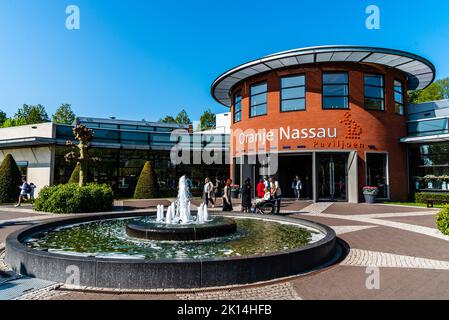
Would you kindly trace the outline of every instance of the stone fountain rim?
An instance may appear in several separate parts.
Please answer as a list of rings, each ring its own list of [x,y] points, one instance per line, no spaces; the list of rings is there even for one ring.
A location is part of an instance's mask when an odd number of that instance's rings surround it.
[[[305,251],[324,245],[336,238],[336,234],[334,230],[323,224],[302,219],[271,215],[263,215],[232,213],[228,212],[220,214],[211,211],[210,216],[222,216],[232,218],[248,218],[252,219],[291,223],[296,225],[300,225],[314,229],[325,234],[323,238],[317,241],[298,248],[294,248],[285,250],[280,250],[268,253],[229,257],[174,259],[138,259],[97,257],[93,256],[81,256],[44,251],[28,247],[22,241],[36,233],[44,232],[57,227],[67,227],[78,224],[98,221],[138,217],[146,216],[156,214],[156,211],[144,211],[146,212],[110,213],[82,214],[76,216],[51,219],[33,226],[24,228],[11,233],[7,238],[5,242],[7,248],[22,252],[30,255],[79,261],[118,262],[136,264],[178,264],[192,262],[215,262],[220,261],[258,259],[256,258],[275,256]]]

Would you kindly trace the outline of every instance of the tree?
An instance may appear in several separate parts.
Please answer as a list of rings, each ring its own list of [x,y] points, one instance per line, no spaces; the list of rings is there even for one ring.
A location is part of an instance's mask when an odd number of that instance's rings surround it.
[[[186,111],[183,109],[177,116],[175,120],[176,120],[176,123],[183,125],[187,125],[192,123],[192,122],[189,117]]]
[[[22,108],[19,108],[14,117],[14,120],[21,125],[25,125],[36,124],[40,123],[49,122],[50,120],[43,106],[39,104],[37,105],[28,105],[24,104]]]
[[[0,203],[10,203],[16,201],[20,192],[19,187],[21,184],[21,174],[19,169],[12,155],[7,154],[0,166]]]
[[[441,79],[436,82],[441,86],[442,89],[443,99],[449,99],[449,77],[446,78],[442,79]]]
[[[177,123],[175,118],[171,116],[166,116],[165,118],[160,120],[159,122],[166,123]]]
[[[94,158],[90,158],[88,154],[88,149],[93,138],[93,130],[86,127],[82,125],[77,125],[73,130],[74,135],[76,140],[78,140],[78,144],[76,144],[71,141],[67,141],[67,145],[72,147],[78,150],[79,155],[72,151],[65,155],[66,162],[77,161],[77,166],[79,166],[79,186],[81,187],[85,185],[87,180],[87,176],[88,164],[90,160],[95,161],[99,159]]]
[[[0,127],[2,127],[4,123],[7,119],[7,117],[6,113],[1,110],[0,111]]]
[[[72,125],[74,122],[76,117],[74,113],[71,108],[71,104],[62,104],[56,111],[54,115],[52,116],[52,120],[54,123],[61,124]]]
[[[408,97],[409,103],[421,103],[445,99],[449,99],[449,78],[445,78],[437,81],[433,83],[428,87],[422,90],[408,91]]]
[[[200,118],[201,127],[201,131],[202,130],[214,129],[216,126],[216,115],[209,109],[207,110],[206,110]]]
[[[139,177],[136,187],[134,195],[134,199],[151,199],[159,197],[159,187],[154,169],[154,168],[148,160],[144,166]]]

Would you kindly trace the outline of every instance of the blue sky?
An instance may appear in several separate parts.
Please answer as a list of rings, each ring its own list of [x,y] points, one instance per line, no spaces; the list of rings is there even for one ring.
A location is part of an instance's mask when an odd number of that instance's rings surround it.
[[[194,120],[207,108],[218,112],[227,111],[210,97],[210,85],[219,74],[234,66],[271,53],[305,46],[339,44],[370,45],[405,50],[424,56],[435,64],[438,78],[449,76],[449,1],[381,1],[377,0],[337,1],[265,1],[229,1],[89,0],[0,0],[0,109],[11,115],[23,104],[43,104],[51,115],[61,103],[71,103],[77,115],[155,120],[167,114],[176,114],[184,107]],[[69,31],[65,28],[65,9],[71,3],[79,6],[81,14],[81,30]],[[380,7],[381,13],[381,30],[369,30],[365,28],[365,8],[372,3]]]

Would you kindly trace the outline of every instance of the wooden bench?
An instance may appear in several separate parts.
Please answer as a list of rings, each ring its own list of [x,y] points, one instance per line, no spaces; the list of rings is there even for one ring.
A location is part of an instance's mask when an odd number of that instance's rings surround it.
[[[449,204],[449,200],[433,199],[429,199],[425,200],[427,201],[427,208],[432,208],[434,207],[434,203],[445,204]]]

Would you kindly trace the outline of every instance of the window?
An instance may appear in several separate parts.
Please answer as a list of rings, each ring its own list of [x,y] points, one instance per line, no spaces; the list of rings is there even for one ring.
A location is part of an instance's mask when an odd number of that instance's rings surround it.
[[[239,93],[235,95],[234,102],[234,122],[240,122],[242,118],[242,113],[241,115],[242,109],[242,97],[240,93]]]
[[[281,112],[290,111],[301,110],[305,110],[305,75],[299,76],[292,76],[281,78]]]
[[[364,78],[365,105],[365,109],[374,110],[378,110],[383,111],[385,110],[384,105],[384,80],[382,75],[365,75]]]
[[[267,112],[267,83],[266,82],[253,85],[251,86],[250,109],[250,117],[258,116],[261,115],[265,115]]]
[[[424,136],[442,134],[448,134],[448,118],[442,118],[440,119],[429,120],[423,121],[414,121],[408,123],[408,135],[413,136]]]
[[[395,113],[400,115],[404,115],[404,103],[403,86],[401,82],[396,80],[394,82],[394,87],[395,107]]]
[[[343,72],[341,73],[323,73],[323,88],[322,92],[323,96],[323,109],[349,109],[349,86],[348,73]]]

